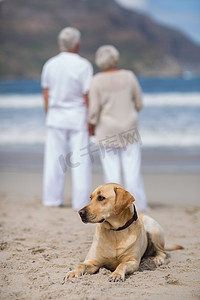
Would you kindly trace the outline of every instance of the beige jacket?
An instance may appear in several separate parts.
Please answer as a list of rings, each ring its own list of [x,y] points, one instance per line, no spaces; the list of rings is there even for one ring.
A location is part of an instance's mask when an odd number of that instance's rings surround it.
[[[112,72],[102,72],[95,75],[92,80],[89,95],[89,107],[88,122],[95,125],[95,135],[97,140],[100,145],[108,147],[124,147],[127,143],[127,138],[133,142],[138,141],[139,138],[137,130],[137,112],[142,109],[141,90],[138,82],[133,72],[126,70],[119,70]]]

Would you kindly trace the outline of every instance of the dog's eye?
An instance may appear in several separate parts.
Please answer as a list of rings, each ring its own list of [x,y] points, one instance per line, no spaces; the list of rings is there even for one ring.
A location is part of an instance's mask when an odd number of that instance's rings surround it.
[[[106,198],[100,195],[97,197],[98,202],[99,201],[102,201]]]

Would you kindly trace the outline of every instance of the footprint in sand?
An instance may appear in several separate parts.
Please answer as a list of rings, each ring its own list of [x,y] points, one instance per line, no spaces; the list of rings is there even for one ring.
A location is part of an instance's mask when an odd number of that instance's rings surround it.
[[[180,280],[178,280],[170,275],[171,274],[169,274],[165,276],[165,279],[167,284],[176,285],[181,285],[179,281]]]
[[[47,249],[43,248],[34,247],[34,248],[27,249],[32,251],[30,252],[35,255],[36,254],[45,252],[45,250]]]
[[[0,245],[0,250],[2,251],[6,249],[7,247],[8,249],[8,243],[6,242],[1,242]]]

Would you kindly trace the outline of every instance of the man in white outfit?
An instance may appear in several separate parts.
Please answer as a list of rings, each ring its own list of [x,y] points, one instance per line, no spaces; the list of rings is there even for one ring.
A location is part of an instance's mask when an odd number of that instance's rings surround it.
[[[91,164],[89,155],[81,156],[81,149],[89,144],[89,138],[87,126],[87,113],[88,99],[87,95],[93,71],[92,66],[89,61],[79,55],[80,37],[80,33],[77,29],[70,27],[66,27],[60,33],[58,37],[58,41],[60,53],[46,62],[43,68],[42,73],[41,80],[43,91],[45,110],[47,114],[46,122],[47,128],[44,162],[43,195],[43,204],[46,206],[62,206],[64,202],[64,192],[65,174],[67,170],[71,168],[72,178],[72,207],[77,210],[88,204],[90,192],[91,174]]]

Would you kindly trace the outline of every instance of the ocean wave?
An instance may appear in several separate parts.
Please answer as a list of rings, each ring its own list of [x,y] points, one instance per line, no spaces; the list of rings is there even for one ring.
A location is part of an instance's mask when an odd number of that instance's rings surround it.
[[[0,145],[15,145],[19,144],[25,145],[44,144],[45,138],[45,130],[41,131],[39,132],[41,133],[30,131],[14,130],[16,131],[9,131],[1,133],[0,138]]]
[[[143,96],[144,106],[200,106],[200,93],[162,93],[158,94],[144,94]]]
[[[26,95],[1,95],[0,100],[0,108],[11,108],[15,109],[30,108],[34,108],[41,107],[43,106],[43,102],[42,95],[40,94],[36,95],[32,95],[28,94]]]
[[[141,146],[145,148],[146,147],[200,147],[200,130],[196,130],[195,132],[188,132],[176,131],[171,133],[163,132],[158,132],[152,131],[142,130],[140,131],[141,141]],[[4,132],[0,135],[0,145],[12,145],[16,144],[20,145],[34,145],[36,144],[43,145],[45,141],[45,129],[38,131],[30,130],[32,131],[26,130],[28,131],[22,130],[12,130]],[[91,142],[93,143],[94,139],[92,138]],[[87,146],[89,145],[84,145]]]
[[[143,98],[144,106],[200,106],[200,93],[157,93],[153,94],[143,94]],[[0,100],[0,108],[17,109],[38,108],[43,107],[43,101],[42,96],[41,94],[33,95],[28,94],[26,95],[1,95]]]
[[[141,145],[144,147],[200,147],[200,131],[198,130],[195,132],[190,132],[184,133],[181,131],[177,131],[169,133],[163,132],[156,132],[156,133],[152,131],[146,132],[141,131]]]

